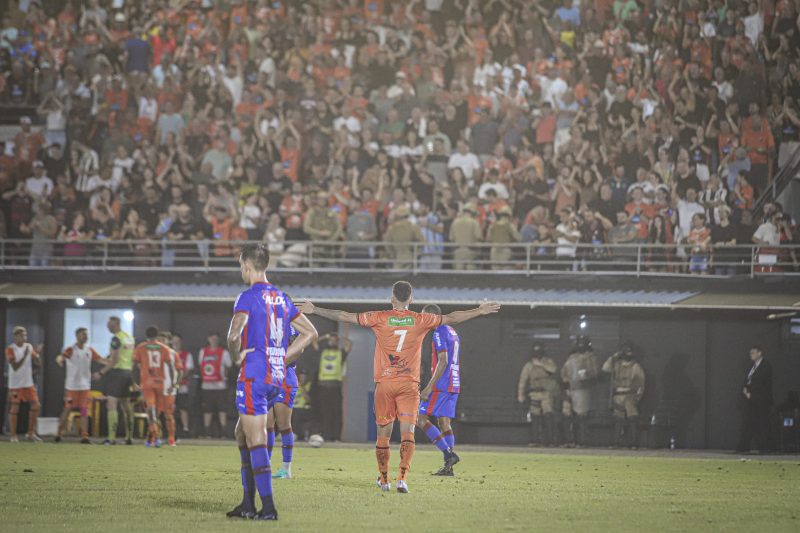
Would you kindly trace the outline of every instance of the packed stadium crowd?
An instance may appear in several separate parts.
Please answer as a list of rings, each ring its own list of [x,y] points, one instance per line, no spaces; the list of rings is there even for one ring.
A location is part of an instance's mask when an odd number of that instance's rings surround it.
[[[418,242],[434,267],[441,264],[443,243],[456,243],[454,268],[466,268],[477,256],[471,243],[537,243],[566,258],[575,257],[577,243],[666,245],[652,252],[652,261],[682,259],[693,272],[706,272],[710,250],[733,244],[775,245],[795,242],[793,223],[774,202],[754,213],[753,202],[800,143],[800,22],[798,1],[672,0],[485,0],[313,0],[53,1],[11,0],[0,25],[0,107],[26,110],[16,132],[0,149],[1,234],[8,237],[63,240],[59,253],[76,257],[86,254],[86,240],[264,240],[277,255],[293,241]],[[403,267],[412,251],[397,243],[386,252]],[[47,265],[54,248],[42,245],[30,263]],[[373,257],[373,248],[347,248],[352,257]],[[513,254],[501,248],[492,259],[507,262]],[[230,248],[218,244],[220,255],[233,255]]]

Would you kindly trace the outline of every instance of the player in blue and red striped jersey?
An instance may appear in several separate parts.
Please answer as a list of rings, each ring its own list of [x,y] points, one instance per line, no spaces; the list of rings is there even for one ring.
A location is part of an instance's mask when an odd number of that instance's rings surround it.
[[[274,405],[269,412],[267,431],[267,449],[271,460],[275,437],[275,425],[277,421],[277,430],[281,434],[283,466],[272,477],[276,479],[292,479],[291,466],[293,455],[294,434],[291,424],[293,407],[298,385],[296,370],[296,363],[291,363],[286,366],[286,377]],[[294,327],[290,327],[290,345],[295,341],[299,334]]]
[[[454,450],[455,440],[450,421],[456,416],[456,406],[460,390],[460,364],[459,359],[460,339],[457,333],[451,326],[442,324],[433,332],[432,353],[432,375],[430,381],[422,391],[417,425],[421,427],[431,441],[444,453],[445,465],[433,475],[454,476],[452,466],[460,460]],[[422,313],[441,315],[441,308],[433,303],[423,307]],[[430,416],[436,416],[438,427],[429,421]]]
[[[241,503],[226,516],[262,520],[277,520],[278,516],[272,496],[272,480],[266,433],[268,412],[273,405],[286,378],[286,365],[294,363],[306,347],[318,337],[313,325],[296,307],[287,295],[266,280],[266,270],[269,263],[269,250],[263,243],[244,245],[239,260],[242,278],[250,287],[239,295],[234,306],[234,315],[228,332],[228,345],[232,359],[240,363],[241,367],[237,383],[236,402],[240,417],[236,427],[236,436],[240,451],[242,484],[244,495]],[[255,493],[257,489],[263,508],[255,512]],[[289,346],[292,325],[299,333],[298,338]]]

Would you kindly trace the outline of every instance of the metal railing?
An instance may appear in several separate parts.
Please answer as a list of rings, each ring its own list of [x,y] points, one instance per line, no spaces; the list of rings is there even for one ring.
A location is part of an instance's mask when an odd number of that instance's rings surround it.
[[[370,270],[416,272],[519,274],[523,275],[583,273],[626,275],[672,276],[702,274],[724,276],[798,275],[799,245],[784,245],[775,247],[751,245],[722,246],[705,250],[692,249],[689,245],[623,244],[580,244],[568,245],[530,243],[500,244],[480,243],[465,245],[450,243],[416,243],[288,241],[269,244],[271,255],[270,269],[280,271],[343,271],[362,272]],[[238,270],[238,253],[245,241],[213,241],[110,240],[69,242],[50,240],[0,239],[0,270],[27,271],[35,270],[116,271],[182,271],[201,272]]]
[[[784,164],[778,171],[768,186],[762,191],[760,195],[753,204],[752,210],[756,213],[760,213],[767,202],[771,201],[775,201],[784,190],[800,172],[800,147],[797,147],[791,154]]]

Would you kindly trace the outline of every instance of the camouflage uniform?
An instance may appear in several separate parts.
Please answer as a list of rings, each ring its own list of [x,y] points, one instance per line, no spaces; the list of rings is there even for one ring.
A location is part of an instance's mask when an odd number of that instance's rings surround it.
[[[630,445],[634,447],[638,446],[638,418],[639,414],[638,405],[644,393],[645,385],[645,374],[643,368],[633,357],[631,346],[623,346],[621,352],[612,356],[603,364],[602,371],[611,374],[611,407],[615,421],[615,428],[616,444],[621,446],[623,433],[629,434]],[[627,421],[627,427],[623,429],[623,425]]]
[[[518,397],[528,396],[529,404],[529,418],[531,422],[531,443],[543,443],[547,445],[552,445],[556,444],[554,416],[554,407],[558,392],[558,383],[554,376],[557,370],[555,362],[548,357],[540,345],[534,345],[532,352],[532,359],[525,364],[520,375],[518,385]]]

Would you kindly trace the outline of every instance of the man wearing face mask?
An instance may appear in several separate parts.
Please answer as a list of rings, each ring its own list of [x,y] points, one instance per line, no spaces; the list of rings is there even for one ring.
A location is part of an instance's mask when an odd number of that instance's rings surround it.
[[[530,402],[528,416],[531,426],[530,444],[535,446],[541,444],[548,446],[556,444],[554,409],[555,398],[558,385],[554,376],[557,370],[556,364],[547,354],[543,346],[539,343],[534,343],[531,349],[531,358],[524,366],[519,378],[517,395],[519,403],[525,403],[526,399]]]
[[[638,418],[639,414],[638,405],[644,393],[645,381],[645,374],[643,368],[635,359],[634,353],[630,344],[624,343],[619,351],[606,360],[602,367],[602,371],[611,375],[611,399],[610,404],[614,418],[614,433],[616,446],[623,446],[623,435],[631,448],[638,448]]]

